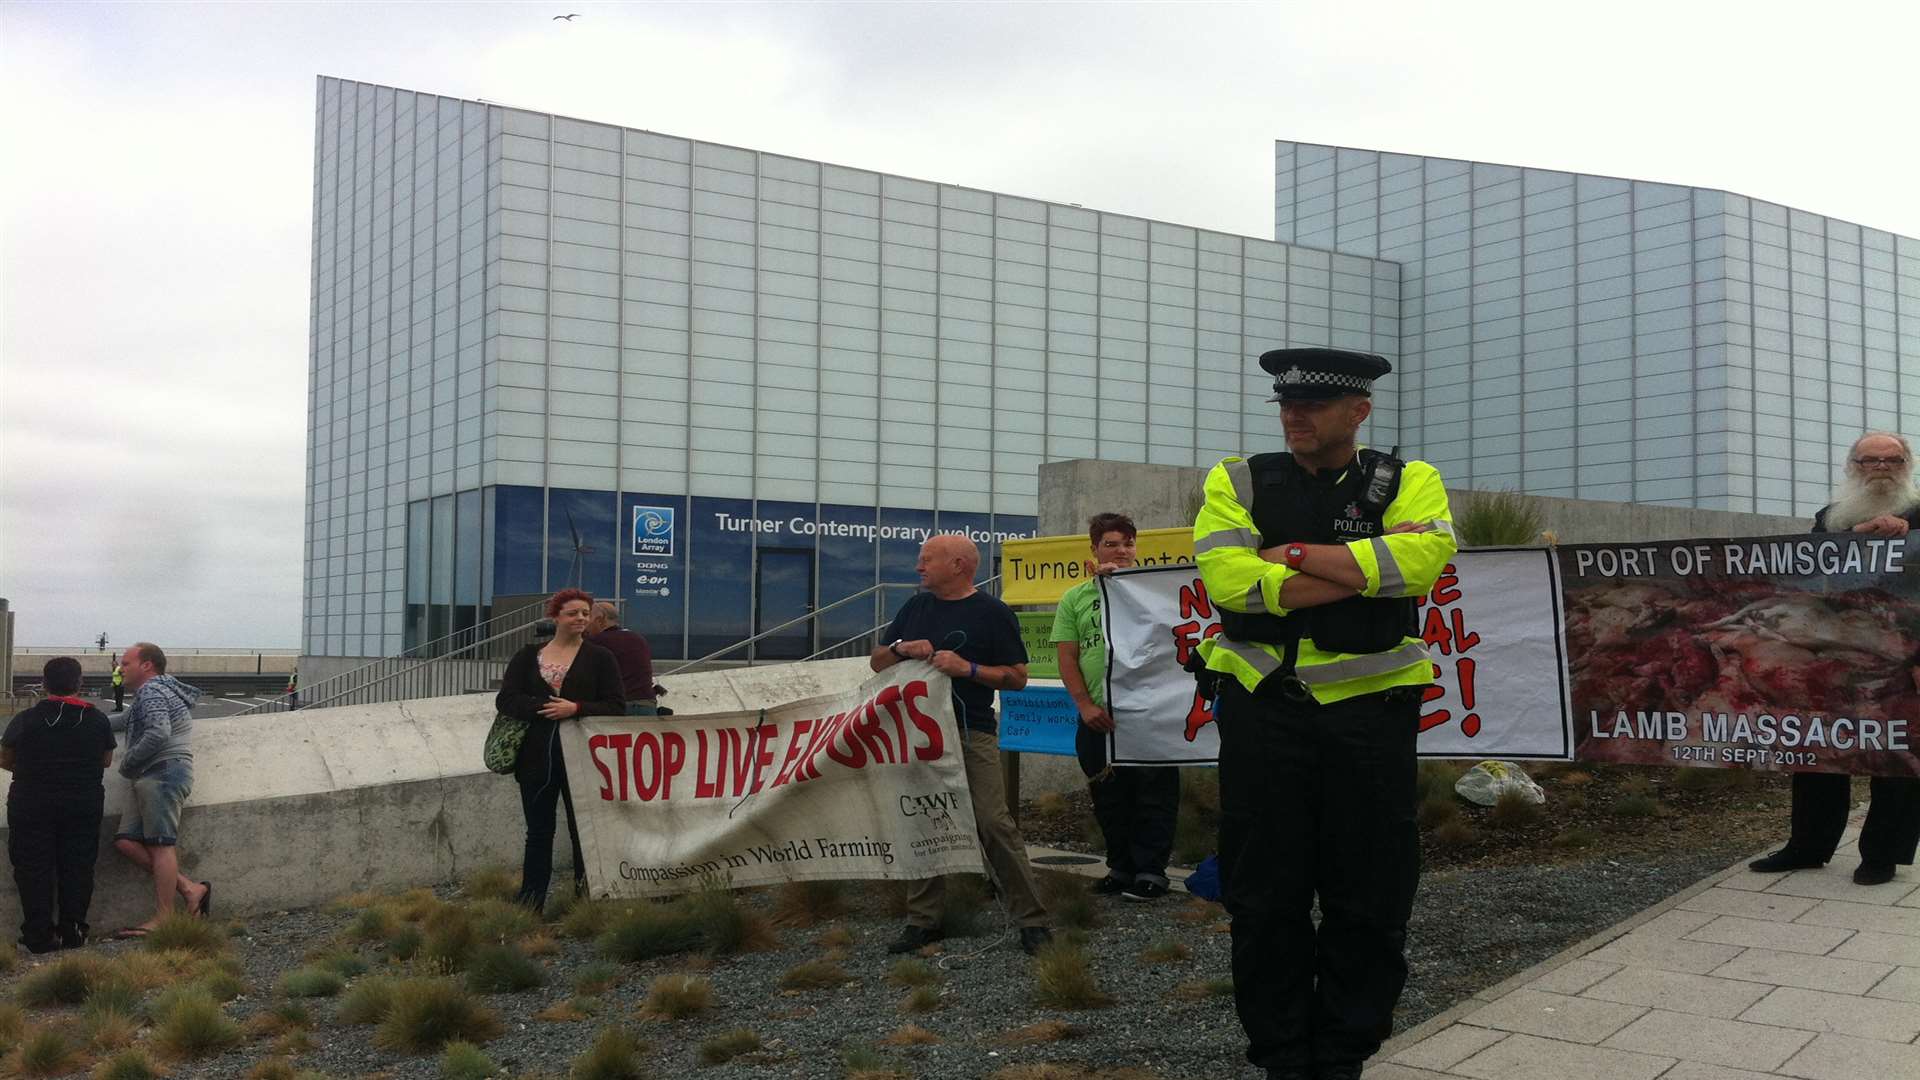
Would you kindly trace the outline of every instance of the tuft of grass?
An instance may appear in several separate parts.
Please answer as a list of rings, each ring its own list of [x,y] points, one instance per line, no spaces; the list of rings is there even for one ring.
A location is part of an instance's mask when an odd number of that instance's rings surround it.
[[[425,942],[424,933],[416,926],[409,924],[400,924],[385,938],[385,946],[390,959],[403,963],[412,959],[419,951]]]
[[[566,1023],[582,1021],[590,1018],[601,1010],[601,1002],[596,997],[576,995],[570,998],[556,1002],[532,1015],[535,1020],[551,1023]]]
[[[464,1041],[455,1041],[447,1044],[443,1052],[440,1065],[440,1077],[444,1080],[485,1080],[501,1072],[500,1068],[477,1045]]]
[[[221,1053],[239,1044],[244,1039],[241,1028],[225,1015],[219,1002],[204,991],[190,990],[171,996],[155,1017],[154,1044],[170,1057],[181,1060],[196,1060]]]
[[[511,944],[482,945],[472,955],[468,963],[467,983],[470,988],[480,993],[517,993],[544,985],[547,979],[544,967]]]
[[[1511,489],[1487,492],[1464,492],[1452,505],[1455,532],[1461,548],[1531,545],[1542,542],[1541,535],[1546,529],[1545,515],[1536,501]]]
[[[1582,791],[1577,789],[1572,791],[1560,793],[1556,801],[1559,808],[1566,811],[1577,811],[1584,810],[1589,804],[1588,796]]]
[[[1644,772],[1635,771],[1628,774],[1618,785],[1620,793],[1631,796],[1651,795],[1654,790],[1654,780]]]
[[[1234,985],[1231,978],[1192,980],[1180,983],[1174,988],[1174,996],[1185,1001],[1203,1001],[1216,998],[1231,997],[1234,991]]]
[[[25,1014],[20,1006],[10,1004],[0,1004],[0,1056],[9,1053],[17,1045],[24,1036],[27,1029],[27,1022]]]
[[[27,974],[16,986],[15,997],[25,1006],[35,1008],[78,1005],[84,1002],[96,985],[107,978],[108,970],[95,956],[64,956]]]
[[[431,889],[422,887],[410,890],[384,901],[397,918],[413,923],[422,923],[449,905],[435,896]]]
[[[386,907],[374,906],[361,909],[344,933],[347,940],[364,943],[380,942],[389,939],[400,923]]]
[[[704,947],[711,955],[728,955],[776,948],[778,943],[770,923],[764,915],[742,903],[738,895],[728,888],[707,887],[683,900],[687,917],[697,929]]]
[[[285,1056],[272,1056],[258,1062],[246,1073],[246,1080],[299,1080],[299,1073],[292,1062]]]
[[[84,1012],[89,1015],[108,1012],[118,1012],[133,1016],[139,1013],[141,994],[139,989],[116,973],[94,984],[84,1002]]]
[[[1033,960],[1034,991],[1036,1001],[1043,1006],[1065,1009],[1100,1008],[1112,1004],[1113,998],[1101,990],[1093,974],[1089,959],[1084,949],[1064,940],[1057,940],[1041,948]]]
[[[90,1010],[83,1019],[81,1030],[90,1049],[101,1052],[116,1050],[133,1044],[142,1025],[133,1010],[102,1009],[97,1011]]]
[[[1464,848],[1475,842],[1477,838],[1475,831],[1466,821],[1457,819],[1443,824],[1435,828],[1430,834],[1431,839],[1435,846],[1444,850]]]
[[[1487,816],[1488,824],[1495,829],[1518,829],[1532,824],[1539,820],[1543,812],[1541,806],[1529,800],[1525,794],[1516,790],[1507,790],[1501,794]]]
[[[1594,779],[1593,773],[1587,771],[1575,769],[1560,774],[1555,780],[1559,785],[1567,787],[1580,787],[1590,785]]]
[[[179,950],[210,956],[223,952],[229,947],[230,939],[217,924],[184,913],[176,912],[156,924],[142,940],[144,947],[151,951]]]
[[[1551,843],[1555,848],[1570,849],[1584,848],[1590,846],[1599,839],[1599,834],[1589,828],[1575,827],[1563,831],[1552,838]]]
[[[1074,929],[1094,929],[1101,925],[1103,921],[1099,904],[1088,889],[1086,878],[1058,872],[1041,871],[1036,876],[1043,904],[1059,926]]]
[[[888,971],[887,980],[892,985],[904,987],[916,987],[936,985],[941,981],[941,976],[933,966],[923,959],[912,957],[907,957],[895,962]]]
[[[908,1047],[940,1044],[944,1040],[936,1034],[915,1024],[909,1023],[903,1025],[882,1039],[882,1044],[895,1047]]]
[[[592,1046],[574,1061],[568,1075],[570,1080],[644,1080],[647,1074],[643,1058],[647,1045],[636,1036],[623,1028],[609,1027],[601,1031]]]
[[[838,881],[796,881],[783,884],[776,891],[773,905],[774,921],[783,926],[808,927],[843,916],[850,910],[846,883]]]
[[[164,1074],[145,1049],[135,1047],[126,1049],[100,1062],[91,1072],[91,1080],[156,1080]]]
[[[479,869],[461,883],[461,893],[470,899],[482,901],[510,901],[517,895],[520,885],[520,874],[510,867],[496,864]]]
[[[1612,811],[1615,816],[1623,818],[1640,819],[1659,816],[1663,809],[1657,799],[1649,795],[1638,794],[1622,797],[1613,804]]]
[[[1194,897],[1189,899],[1173,913],[1173,918],[1178,922],[1191,925],[1212,923],[1225,917],[1225,909],[1222,904]]]
[[[336,1022],[350,1025],[375,1024],[384,1020],[392,1009],[394,994],[400,980],[380,976],[358,980],[342,997],[336,1013]]]
[[[433,974],[446,975],[464,970],[473,952],[480,943],[480,937],[470,913],[466,909],[449,906],[429,917],[424,940],[415,958],[416,965]]]
[[[311,1027],[313,1023],[312,1013],[303,1001],[296,1000],[281,1000],[273,1003],[266,1009],[249,1017],[246,1026],[249,1034],[258,1037],[274,1036]]]
[[[1455,785],[1469,767],[1463,762],[1444,760],[1421,760],[1418,766],[1416,785],[1416,793],[1421,802],[1443,796],[1451,800],[1455,797]]]
[[[936,1010],[941,1006],[942,996],[938,987],[934,985],[921,985],[913,987],[901,1004],[902,1011],[914,1014],[925,1014]]]
[[[315,998],[336,996],[345,988],[346,980],[336,971],[321,966],[306,966],[288,973],[282,977],[279,989],[281,994],[290,998]]]
[[[494,942],[516,941],[539,931],[543,925],[538,915],[524,905],[496,899],[487,899],[472,904],[468,909],[477,936],[483,941]]]
[[[344,978],[353,978],[365,973],[368,969],[368,963],[355,952],[347,949],[331,949],[311,958],[313,965],[323,969],[335,972]]]
[[[778,985],[781,990],[798,991],[829,989],[853,981],[853,977],[839,964],[830,960],[821,959],[801,963],[786,970],[779,978]]]
[[[607,992],[617,985],[620,979],[620,970],[617,965],[603,960],[595,960],[581,967],[574,976],[573,988],[577,994],[588,996],[596,996]]]
[[[122,981],[141,991],[159,988],[173,982],[198,965],[198,958],[186,953],[169,954],[140,951],[126,951],[111,962],[109,980]]]
[[[682,906],[645,904],[630,909],[608,928],[599,941],[600,952],[611,959],[633,963],[693,950],[701,943],[701,930]]]
[[[393,986],[390,1007],[373,1035],[375,1044],[385,1049],[414,1054],[434,1053],[455,1040],[484,1044],[502,1031],[500,1020],[457,984],[439,978],[415,978],[400,981]]]
[[[229,966],[222,965],[207,968],[192,984],[213,997],[216,1001],[229,1002],[239,997],[247,991],[248,987],[240,972]]]
[[[863,1043],[856,1043],[842,1047],[841,1062],[851,1080],[856,1077],[870,1076],[875,1077],[898,1075],[890,1061],[871,1046]]]
[[[1143,963],[1160,964],[1182,962],[1191,958],[1191,949],[1185,944],[1173,938],[1162,938],[1151,944],[1141,952],[1139,958]]]
[[[1462,813],[1458,801],[1450,791],[1444,794],[1438,793],[1430,795],[1421,801],[1416,814],[1416,818],[1419,828],[1430,831],[1447,822],[1458,820]]]
[[[948,937],[962,938],[975,936],[981,932],[982,917],[987,900],[985,880],[981,875],[951,875],[946,878],[936,922]]]
[[[559,943],[546,931],[539,931],[521,938],[517,943],[518,947],[529,956],[540,957],[553,955],[559,951]]]
[[[603,900],[599,901],[579,901],[566,908],[559,921],[559,929],[563,935],[578,940],[598,939],[638,906],[623,902]]]
[[[270,1043],[269,1051],[272,1055],[287,1057],[296,1057],[314,1052],[318,1047],[311,1035],[306,1030],[291,1030],[281,1034]]]
[[[55,1027],[43,1027],[27,1035],[18,1048],[15,1059],[18,1072],[25,1076],[52,1076],[68,1071],[69,1066],[80,1053],[80,1047],[62,1030]]]
[[[1086,1036],[1092,1030],[1083,1026],[1056,1019],[1050,1019],[1037,1022],[1004,1034],[997,1041],[1004,1045],[1023,1046],[1072,1040]]]
[[[704,1040],[699,1046],[698,1057],[702,1065],[713,1066],[724,1064],[742,1055],[755,1052],[762,1048],[762,1040],[755,1032],[746,1028],[736,1028]]]
[[[707,978],[683,974],[666,974],[653,979],[639,1013],[648,1019],[681,1020],[708,1010],[713,1005],[712,984]]]
[[[852,949],[857,943],[857,939],[851,930],[844,926],[837,926],[828,929],[820,934],[815,941],[816,946],[829,951],[844,951]]]

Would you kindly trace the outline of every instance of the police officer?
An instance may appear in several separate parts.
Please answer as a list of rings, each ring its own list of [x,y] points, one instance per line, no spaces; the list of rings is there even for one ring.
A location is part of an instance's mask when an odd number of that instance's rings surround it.
[[[1226,458],[1209,472],[1194,529],[1195,556],[1210,596],[1222,611],[1223,633],[1199,646],[1218,699],[1221,873],[1231,920],[1236,1008],[1250,1042],[1247,1057],[1273,1080],[1353,1080],[1391,1030],[1392,1012],[1406,980],[1405,935],[1418,875],[1415,741],[1422,689],[1433,680],[1433,666],[1414,626],[1415,599],[1430,590],[1456,548],[1444,484],[1432,465],[1357,447],[1355,433],[1371,412],[1370,387],[1392,367],[1380,356],[1332,349],[1284,349],[1264,353],[1259,364],[1272,375],[1289,452]],[[1317,934],[1311,914],[1317,896],[1322,916]]]
[[[121,665],[117,660],[112,670],[110,680],[114,697],[114,712],[124,711],[124,673]]]

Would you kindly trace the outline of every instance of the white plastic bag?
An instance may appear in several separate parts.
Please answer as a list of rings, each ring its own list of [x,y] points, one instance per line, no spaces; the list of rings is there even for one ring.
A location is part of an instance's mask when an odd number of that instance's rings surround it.
[[[1530,803],[1537,805],[1545,803],[1545,796],[1541,787],[1530,779],[1525,772],[1516,765],[1497,761],[1483,761],[1468,771],[1456,782],[1455,790],[1458,795],[1477,805],[1494,806],[1506,791],[1518,791]]]

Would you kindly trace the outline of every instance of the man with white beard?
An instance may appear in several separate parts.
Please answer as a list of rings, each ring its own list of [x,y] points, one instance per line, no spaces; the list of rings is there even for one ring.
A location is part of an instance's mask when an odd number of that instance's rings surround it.
[[[1860,532],[1886,537],[1903,537],[1920,524],[1920,493],[1912,485],[1913,457],[1906,438],[1891,433],[1870,433],[1858,439],[1849,452],[1842,480],[1831,503],[1815,516],[1813,532]],[[1850,807],[1851,777],[1847,774],[1799,772],[1792,779],[1791,837],[1783,849],[1750,863],[1750,869],[1763,874],[1823,866],[1835,853]],[[1852,875],[1856,884],[1881,885],[1893,879],[1896,864],[1911,865],[1920,842],[1920,778],[1873,777],[1869,807],[1858,845],[1862,861]]]

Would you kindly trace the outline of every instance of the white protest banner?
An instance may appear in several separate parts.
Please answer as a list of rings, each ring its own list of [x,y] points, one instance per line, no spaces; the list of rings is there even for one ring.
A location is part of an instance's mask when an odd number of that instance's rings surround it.
[[[1423,702],[1419,753],[1431,757],[1566,759],[1573,755],[1557,565],[1548,551],[1535,549],[1481,549],[1459,553],[1419,605],[1419,631],[1435,663],[1435,681]],[[1219,747],[1208,702],[1198,699],[1193,678],[1181,666],[1193,646],[1219,632],[1219,617],[1196,570],[1175,566],[1123,571],[1102,579],[1108,648],[1108,703],[1116,724],[1109,746],[1115,764],[1213,764]]]
[[[695,890],[708,880],[734,888],[798,880],[913,879],[984,870],[946,677],[921,660],[891,666],[848,694],[807,699],[756,711],[661,718],[593,717],[561,725],[569,785],[578,819],[590,890],[595,897],[643,897]]]
[[[1196,644],[1220,631],[1219,618],[1196,569],[1188,564],[1124,570],[1100,578],[1107,650],[1107,702],[1116,725],[1109,739],[1109,757],[1114,765],[1214,764],[1218,755],[1218,738],[1209,703],[1198,696],[1195,679],[1181,667]]]

